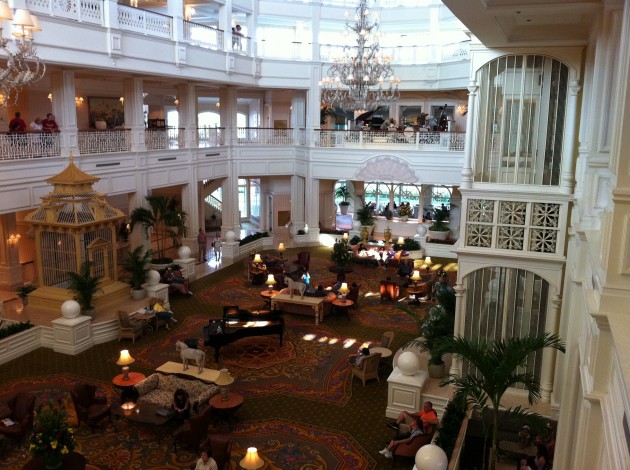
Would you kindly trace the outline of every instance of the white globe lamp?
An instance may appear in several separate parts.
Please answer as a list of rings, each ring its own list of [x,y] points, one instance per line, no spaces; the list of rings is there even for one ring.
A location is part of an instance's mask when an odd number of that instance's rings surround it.
[[[181,246],[178,250],[178,255],[180,259],[186,259],[190,258],[191,252],[191,248],[187,246]]]
[[[436,445],[431,443],[420,448],[416,454],[415,459],[415,465],[418,470],[446,470],[448,466],[448,459],[443,449]]]
[[[361,229],[361,225],[360,221],[356,220],[355,219],[352,223],[352,227],[354,231],[360,231]]]
[[[405,375],[412,375],[419,371],[420,367],[420,361],[418,357],[413,351],[407,351],[400,354],[397,361],[397,366],[400,371]]]
[[[425,225],[421,224],[419,224],[416,229],[417,234],[422,237],[426,235],[427,233],[427,228]]]
[[[63,302],[61,306],[61,312],[63,317],[68,319],[72,319],[77,317],[80,315],[81,309],[80,305],[77,301],[73,300],[68,300]]]
[[[153,286],[158,284],[160,280],[160,275],[158,271],[154,270],[150,270],[147,274],[145,279],[147,285]]]
[[[226,232],[225,237],[226,241],[232,243],[230,242],[234,242],[236,238],[236,236],[235,232],[230,230]]]

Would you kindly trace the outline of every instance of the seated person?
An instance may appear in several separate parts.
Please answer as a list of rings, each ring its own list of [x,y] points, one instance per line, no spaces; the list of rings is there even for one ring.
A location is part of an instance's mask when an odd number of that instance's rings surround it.
[[[337,274],[337,282],[333,285],[332,290],[335,294],[337,294],[343,283],[346,282],[345,275],[346,274],[342,272]]]
[[[412,275],[413,271],[413,260],[409,260],[405,259],[400,262],[397,273],[399,277],[407,277]]]
[[[421,420],[413,419],[409,421],[410,430],[408,432],[404,432],[396,434],[389,443],[383,450],[378,452],[387,458],[392,458],[392,453],[398,445],[402,443],[406,443],[412,440],[415,436],[424,434],[422,427]]]
[[[310,275],[308,271],[306,270],[305,269],[301,277],[302,281],[306,284],[307,288],[307,290],[310,285]]]
[[[157,318],[166,322],[165,326],[167,330],[170,330],[170,324],[179,322],[174,317],[173,312],[166,310],[162,303],[157,302],[153,305],[149,307],[155,314]]]
[[[409,413],[406,411],[402,411],[399,415],[395,423],[389,423],[388,426],[395,430],[407,431],[408,427],[413,421],[418,420],[421,424],[421,434],[429,434],[433,432],[434,428],[439,422],[436,411],[432,407],[432,402],[426,401],[423,406],[423,410],[418,411],[417,413]]]
[[[175,391],[171,407],[175,412],[175,419],[179,421],[184,421],[190,417],[190,406],[191,406],[188,394],[186,391],[180,388]]]
[[[180,269],[176,268],[174,269],[169,267],[164,274],[163,281],[169,285],[171,289],[177,292],[190,296],[194,294],[188,289],[189,282],[187,278],[184,278],[183,274]]]
[[[359,349],[359,350],[357,355],[351,355],[349,358],[349,363],[354,366],[356,367],[360,367],[362,362],[370,353],[370,349],[366,347]]]
[[[211,450],[208,448],[204,448],[201,452],[201,456],[196,463],[195,470],[219,470],[216,462],[211,456]]]
[[[314,292],[314,296],[317,297],[326,297],[328,294],[328,292],[324,289],[322,284],[319,284]]]

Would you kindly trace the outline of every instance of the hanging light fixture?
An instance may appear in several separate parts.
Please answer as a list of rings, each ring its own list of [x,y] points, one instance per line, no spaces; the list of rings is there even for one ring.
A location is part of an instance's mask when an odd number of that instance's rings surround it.
[[[40,26],[38,18],[25,9],[17,9],[13,12],[6,1],[0,0],[0,50],[6,58],[6,66],[0,66],[0,93],[5,97],[1,107],[16,104],[20,89],[41,79],[45,73],[45,64],[37,55],[33,43],[33,37],[34,33],[42,30]],[[3,38],[3,30],[4,20],[11,21],[11,34],[17,38],[13,42]]]
[[[319,82],[322,101],[332,106],[339,106],[345,111],[354,111],[358,110],[373,111],[379,107],[397,101],[400,95],[397,87],[401,79],[395,77],[390,64],[392,58],[381,53],[378,41],[380,36],[378,19],[374,16],[374,21],[370,24],[369,19],[371,14],[367,6],[368,0],[359,0],[355,17],[356,23],[350,24],[350,15],[346,14],[346,29],[344,36],[353,31],[356,36],[356,45],[350,46],[344,46],[342,57],[333,58],[333,63],[328,70],[326,77]]]

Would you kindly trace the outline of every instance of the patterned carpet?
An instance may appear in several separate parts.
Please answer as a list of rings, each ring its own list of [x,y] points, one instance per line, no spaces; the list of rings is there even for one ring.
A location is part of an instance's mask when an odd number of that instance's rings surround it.
[[[209,429],[212,433],[228,434],[233,440],[232,468],[236,469],[248,446],[257,446],[266,462],[264,469],[300,470],[329,469],[378,469],[392,466],[377,453],[391,437],[391,431],[386,428],[384,414],[387,398],[387,369],[381,371],[380,383],[373,381],[364,386],[351,376],[346,357],[365,341],[378,342],[383,331],[395,330],[394,351],[414,335],[417,325],[391,302],[381,303],[378,294],[379,281],[388,275],[395,277],[393,269],[388,272],[376,268],[356,266],[346,281],[360,283],[359,309],[350,309],[350,321],[328,317],[317,327],[311,317],[286,315],[286,338],[281,347],[277,336],[246,338],[221,349],[221,364],[215,363],[212,352],[208,351],[206,365],[211,368],[227,367],[236,378],[233,388],[245,396],[245,402],[237,414],[239,421],[230,432],[226,425]],[[208,319],[220,317],[221,305],[237,305],[246,308],[260,308],[264,305],[260,293],[264,286],[252,286],[245,278],[242,266],[235,265],[193,282],[194,298],[172,298],[172,308],[180,321],[171,333],[163,329],[144,337],[134,345],[126,343],[136,361],[131,368],[149,375],[158,366],[168,361],[181,362],[175,347],[175,340],[198,338]],[[111,342],[94,347],[78,356],[66,356],[43,348],[0,367],[2,394],[21,389],[31,390],[41,397],[62,395],[73,411],[67,390],[77,381],[89,381],[98,385],[100,393],[110,398],[116,397],[119,391],[111,387],[111,378],[121,371],[115,363],[123,343]],[[91,434],[89,427],[82,427],[77,434],[78,450],[88,458],[90,469],[186,469],[195,458],[195,453],[185,448],[172,453],[171,427],[151,427],[122,420],[117,422],[117,433],[109,423]],[[332,285],[336,276],[329,271],[328,250],[313,248],[310,273],[314,284]],[[19,469],[28,458],[24,451],[5,441],[0,447],[0,469]],[[355,340],[350,347],[344,349],[345,340]]]

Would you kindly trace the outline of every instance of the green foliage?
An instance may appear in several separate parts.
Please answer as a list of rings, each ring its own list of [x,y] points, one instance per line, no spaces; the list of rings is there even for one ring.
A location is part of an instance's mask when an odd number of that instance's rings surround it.
[[[466,402],[460,399],[458,400],[452,400],[448,402],[443,416],[441,420],[438,434],[435,440],[436,445],[443,449],[449,459],[455,447],[456,441],[459,434],[466,410]]]
[[[393,218],[393,212],[388,208],[384,210],[382,215],[388,220],[392,220]]]
[[[247,244],[264,237],[268,237],[269,236],[268,232],[256,232],[258,233],[251,234],[245,237],[239,241],[239,246],[242,246]]]
[[[549,347],[565,352],[565,346],[557,335],[545,333],[541,335],[530,335],[518,338],[488,340],[482,337],[472,340],[461,337],[444,338],[436,342],[434,346],[437,353],[444,354],[450,353],[459,357],[469,363],[469,373],[465,376],[452,376],[444,380],[441,385],[452,385],[455,390],[455,398],[464,400],[481,412],[482,420],[491,425],[483,428],[487,438],[491,437],[490,467],[494,468],[496,459],[500,425],[503,421],[526,420],[539,421],[544,418],[537,414],[526,411],[520,407],[502,409],[501,400],[507,389],[521,383],[527,392],[530,405],[541,399],[541,386],[533,373],[527,371],[525,367],[528,357],[539,350]]]
[[[339,204],[342,205],[349,205],[348,201],[347,203],[347,198],[350,197],[350,192],[346,184],[342,186],[338,187],[336,191],[335,192],[335,197],[338,198],[342,198],[343,201]]]
[[[151,250],[144,251],[144,246],[138,246],[133,251],[129,250],[127,252],[127,257],[123,263],[123,268],[131,277],[126,281],[130,284],[131,288],[137,290],[142,289],[142,284],[145,283],[146,277],[149,270],[149,264],[151,261]]]
[[[144,198],[149,203],[149,208],[139,207],[133,210],[130,215],[132,227],[136,224],[142,225],[145,236],[149,237],[149,230],[152,229],[152,242],[157,248],[157,259],[152,260],[155,263],[167,263],[172,262],[172,259],[166,257],[166,241],[170,238],[175,246],[179,245],[178,237],[187,235],[187,230],[186,223],[187,213],[179,209],[175,198],[162,195],[149,195]]]
[[[28,295],[29,294],[35,290],[36,290],[36,287],[30,284],[26,284],[28,285],[21,286],[16,289],[16,292],[19,297],[23,299],[27,297]]]
[[[438,207],[433,210],[433,221],[428,229],[432,231],[446,231],[450,230],[447,221],[450,215],[450,211],[445,207]]]
[[[3,339],[7,337],[29,329],[35,325],[30,324],[30,320],[28,322],[12,323],[0,329],[0,339]]]
[[[341,240],[336,242],[333,246],[333,249],[331,253],[331,260],[341,269],[352,264],[353,262],[352,252],[350,251],[350,247],[348,242],[342,238]]]
[[[356,214],[356,219],[360,222],[362,226],[369,226],[374,225],[375,218],[374,211],[374,205],[371,203],[363,203],[360,208],[357,209]]]
[[[102,278],[101,276],[93,276],[91,271],[92,263],[89,261],[85,261],[82,265],[79,273],[69,271],[66,273],[68,277],[68,289],[74,293],[74,298],[80,305],[83,312],[86,312],[94,308],[92,304],[94,296],[98,291],[102,291],[99,286]]]
[[[400,207],[398,209],[398,213],[400,217],[404,216],[408,217],[412,215],[412,210],[411,206],[409,202],[405,203],[401,203]]]
[[[403,245],[397,245],[393,248],[397,251],[398,250],[398,246],[404,251],[410,251],[419,250],[420,248],[420,243],[414,239],[412,238],[405,238],[404,241]]]
[[[75,447],[74,432],[74,428],[67,423],[67,414],[62,400],[59,396],[56,401],[50,400],[47,405],[39,404],[36,406],[29,448],[30,453],[34,455],[43,457],[49,463],[60,462],[62,456],[72,451]]]

